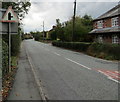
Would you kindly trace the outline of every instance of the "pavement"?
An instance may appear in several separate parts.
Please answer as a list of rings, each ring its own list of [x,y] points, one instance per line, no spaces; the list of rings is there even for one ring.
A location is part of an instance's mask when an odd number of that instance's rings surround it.
[[[52,46],[51,44],[46,44],[42,43],[32,40],[24,40],[23,43],[24,47],[22,48],[21,53],[19,64],[19,68],[17,73],[16,78],[13,89],[8,99],[11,100],[18,100],[25,99],[30,100],[32,99],[39,100],[41,99],[39,93],[41,93],[44,95],[40,95],[50,100],[117,100],[119,99],[118,92],[120,80],[119,81],[119,76],[120,74],[118,69],[119,67],[119,62],[116,62],[108,61],[97,58],[92,57],[84,54]]]
[[[31,69],[31,67],[28,60],[25,49],[23,43],[22,45],[21,52],[18,65],[19,65],[18,68],[18,69],[15,80],[12,90],[8,98],[8,100],[41,100],[41,96],[38,90],[38,89],[33,73]]]

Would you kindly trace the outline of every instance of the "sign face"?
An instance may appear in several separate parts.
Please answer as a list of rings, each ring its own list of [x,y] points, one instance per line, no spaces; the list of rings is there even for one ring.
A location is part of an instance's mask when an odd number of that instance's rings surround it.
[[[0,21],[3,22],[18,22],[18,19],[16,13],[13,11],[12,6],[9,6],[9,7],[5,14],[4,15],[2,20]]]
[[[8,32],[12,34],[18,34],[18,21],[19,21],[16,15],[17,14],[13,12],[12,7],[9,7],[8,10],[4,9],[0,9],[0,34],[8,34]],[[11,28],[10,32],[8,27],[10,26],[9,25],[9,21],[10,22]]]

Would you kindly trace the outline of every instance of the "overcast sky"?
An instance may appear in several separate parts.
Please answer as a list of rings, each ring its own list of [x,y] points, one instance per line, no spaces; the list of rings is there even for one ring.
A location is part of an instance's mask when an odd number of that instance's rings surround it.
[[[73,1],[75,0],[69,0],[69,3],[68,0],[43,0],[31,0],[31,4],[32,4],[30,9],[28,13],[24,19],[23,21],[24,27],[23,25],[24,29],[25,32],[36,31],[42,31],[42,25],[44,20],[45,26],[45,30],[49,30],[53,27],[52,26],[56,24],[56,19],[58,19],[59,18],[61,22],[64,22],[70,19],[73,15]],[[100,2],[103,0],[96,0],[98,2],[91,2],[95,0],[90,0],[89,1],[88,3],[87,0],[77,0],[77,11],[76,15],[78,16],[82,16],[86,14],[90,15],[94,18],[96,18],[107,11],[112,8],[118,4],[118,0],[114,0],[114,3],[113,0],[109,0],[109,2]]]

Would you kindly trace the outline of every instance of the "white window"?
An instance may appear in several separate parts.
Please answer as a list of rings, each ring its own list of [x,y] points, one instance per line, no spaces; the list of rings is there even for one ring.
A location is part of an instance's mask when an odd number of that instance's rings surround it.
[[[119,39],[118,36],[113,36],[112,39],[112,43],[115,43],[113,44],[117,43],[118,44],[119,43]]]
[[[119,18],[117,17],[115,17],[111,19],[112,25],[112,27],[118,26],[118,24]]]
[[[99,43],[103,43],[103,37],[102,36],[98,36],[98,41]]]
[[[97,22],[97,27],[99,28],[103,28],[103,20],[101,20]]]

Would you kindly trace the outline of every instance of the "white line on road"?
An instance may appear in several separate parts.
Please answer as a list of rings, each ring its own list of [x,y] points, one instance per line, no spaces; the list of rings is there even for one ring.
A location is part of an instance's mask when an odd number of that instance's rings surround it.
[[[46,51],[51,51],[49,49],[45,48]]]
[[[116,71],[114,72],[118,73],[120,72]]]
[[[120,83],[119,81],[114,79],[108,75],[103,72],[99,70],[97,71],[101,73],[106,76],[107,76],[107,78],[115,82]]]
[[[88,67],[79,63],[68,58],[64,58],[72,62],[85,68],[90,70],[92,69]]]
[[[110,77],[107,78],[115,82],[120,83],[119,81],[114,79]]]
[[[59,56],[61,56],[61,55],[55,52],[52,52],[55,54]]]
[[[34,68],[32,63],[31,63],[29,55],[27,51],[26,50],[27,57],[32,71],[36,82],[38,86],[39,90],[42,100],[45,100],[43,101],[47,102],[46,98],[47,98],[43,91],[41,84],[38,77],[37,78],[36,72]]]

